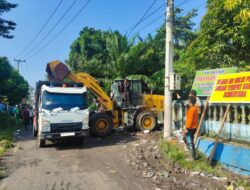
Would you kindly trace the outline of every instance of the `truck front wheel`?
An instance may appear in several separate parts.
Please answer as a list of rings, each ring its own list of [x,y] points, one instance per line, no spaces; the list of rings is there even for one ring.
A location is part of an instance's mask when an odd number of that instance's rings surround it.
[[[92,134],[93,134],[100,137],[106,136],[110,134],[112,130],[113,126],[111,117],[105,113],[97,113],[93,115],[92,115],[90,119],[90,127]]]

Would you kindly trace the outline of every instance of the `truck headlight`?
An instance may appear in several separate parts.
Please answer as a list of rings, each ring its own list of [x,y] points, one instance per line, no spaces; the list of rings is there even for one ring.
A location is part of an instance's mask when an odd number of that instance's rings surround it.
[[[42,122],[42,132],[50,132],[50,121],[46,120],[43,119]]]
[[[89,112],[86,112],[86,113],[83,118],[82,125],[82,129],[89,129]]]
[[[89,128],[88,123],[83,123],[82,125],[82,129],[88,129]]]

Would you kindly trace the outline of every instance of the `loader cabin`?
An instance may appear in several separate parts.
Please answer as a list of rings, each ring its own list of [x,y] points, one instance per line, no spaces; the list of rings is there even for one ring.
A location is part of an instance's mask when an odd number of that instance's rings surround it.
[[[111,91],[110,96],[113,101],[114,102],[116,107],[120,107],[120,108],[128,106],[132,106],[135,107],[139,105],[142,105],[142,94],[146,92],[150,91],[150,90],[145,82],[141,80],[132,79],[120,79],[118,80],[114,80],[114,81],[111,86]]]

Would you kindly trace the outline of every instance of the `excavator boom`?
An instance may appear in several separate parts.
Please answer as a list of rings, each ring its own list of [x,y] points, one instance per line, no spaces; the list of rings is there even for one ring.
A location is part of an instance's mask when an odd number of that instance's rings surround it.
[[[98,83],[98,82],[95,78],[90,75],[86,73],[78,73],[76,74],[70,71],[67,66],[63,63],[57,60],[48,63],[46,69],[46,71],[48,75],[49,80],[55,82],[63,81],[65,78],[69,78],[71,81],[76,82],[80,82],[84,84],[88,89],[98,97],[98,100],[102,107],[107,110],[113,110],[113,103],[109,96],[103,90]]]

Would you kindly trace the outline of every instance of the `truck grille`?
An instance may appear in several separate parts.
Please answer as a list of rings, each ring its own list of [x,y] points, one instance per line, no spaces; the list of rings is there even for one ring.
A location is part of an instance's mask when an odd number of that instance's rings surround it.
[[[81,131],[82,129],[82,123],[80,122],[76,122],[78,123],[56,123],[50,124],[51,130],[52,133],[59,132],[70,132]]]

